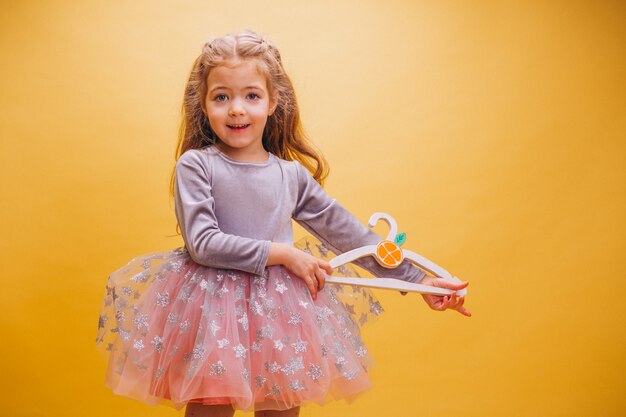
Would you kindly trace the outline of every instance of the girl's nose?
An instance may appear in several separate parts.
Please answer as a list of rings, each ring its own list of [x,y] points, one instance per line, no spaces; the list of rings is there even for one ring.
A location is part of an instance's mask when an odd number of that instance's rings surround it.
[[[231,105],[229,109],[229,115],[231,116],[235,116],[240,115],[245,113],[245,111],[240,100],[231,100]]]

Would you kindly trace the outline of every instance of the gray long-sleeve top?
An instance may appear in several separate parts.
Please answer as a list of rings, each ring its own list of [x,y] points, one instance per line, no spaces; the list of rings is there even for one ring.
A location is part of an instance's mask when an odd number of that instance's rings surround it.
[[[236,269],[260,275],[266,266],[271,242],[293,244],[292,218],[327,246],[336,255],[361,246],[377,244],[382,238],[360,223],[353,215],[327,194],[306,169],[298,161],[285,161],[270,153],[267,161],[260,163],[242,162],[231,159],[213,146],[190,150],[181,155],[176,164],[175,189],[175,211],[186,247],[192,259],[199,264],[219,268]],[[355,263],[377,276],[387,276],[418,283],[426,274],[405,260],[398,268],[391,270],[381,267],[372,257],[360,258]]]

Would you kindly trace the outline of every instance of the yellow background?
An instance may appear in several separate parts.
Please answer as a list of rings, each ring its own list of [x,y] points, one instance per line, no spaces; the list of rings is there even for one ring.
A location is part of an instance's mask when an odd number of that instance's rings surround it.
[[[332,171],[326,190],[364,222],[374,210],[391,213],[408,236],[406,246],[470,282],[467,304],[474,317],[430,311],[418,295],[378,292],[387,313],[363,333],[376,362],[372,375],[375,387],[349,406],[342,402],[304,408],[301,416],[378,415],[455,416],[626,416],[624,300],[626,216],[626,7],[624,2],[555,1],[554,2],[354,1],[195,1],[52,1],[2,2],[0,17],[0,91],[2,207],[2,250],[0,415],[13,416],[169,416],[183,414],[162,406],[154,408],[113,394],[104,387],[105,360],[94,348],[96,324],[107,275],[137,255],[181,246],[168,190],[183,87],[192,62],[208,37],[250,28],[270,36],[279,47],[298,94],[306,130],[329,159]]]

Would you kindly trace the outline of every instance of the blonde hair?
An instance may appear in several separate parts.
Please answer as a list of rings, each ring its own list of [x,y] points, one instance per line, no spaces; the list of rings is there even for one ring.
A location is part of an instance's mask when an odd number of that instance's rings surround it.
[[[285,160],[297,160],[310,171],[315,180],[322,184],[328,173],[328,164],[323,156],[306,137],[301,124],[299,110],[293,86],[283,67],[279,52],[271,41],[252,31],[244,31],[216,38],[205,43],[201,54],[196,58],[186,85],[181,112],[182,116],[175,155],[176,160],[189,149],[197,149],[218,143],[219,139],[213,130],[203,110],[204,102],[207,92],[207,80],[210,70],[231,60],[244,59],[255,59],[266,79],[270,93],[277,99],[277,107],[266,123],[262,140],[265,150]],[[174,196],[175,166],[170,179],[170,194]]]

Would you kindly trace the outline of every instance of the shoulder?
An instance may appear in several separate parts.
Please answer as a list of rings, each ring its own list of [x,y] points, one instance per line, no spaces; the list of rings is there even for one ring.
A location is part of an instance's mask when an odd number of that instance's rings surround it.
[[[295,160],[289,161],[276,157],[275,159],[277,160],[283,172],[287,173],[287,175],[293,179],[299,184],[307,183],[311,180],[315,181],[314,180],[309,172],[299,161]]]
[[[178,158],[177,163],[178,164],[196,163],[200,161],[206,161],[212,151],[213,150],[208,147],[197,149],[190,149],[186,151]]]
[[[199,176],[203,178],[211,178],[213,169],[212,166],[215,162],[211,161],[215,158],[211,155],[215,152],[209,146],[204,148],[196,149],[190,149],[186,151],[180,156],[176,162],[176,168],[175,168],[177,177],[189,177],[191,176],[195,177]]]

